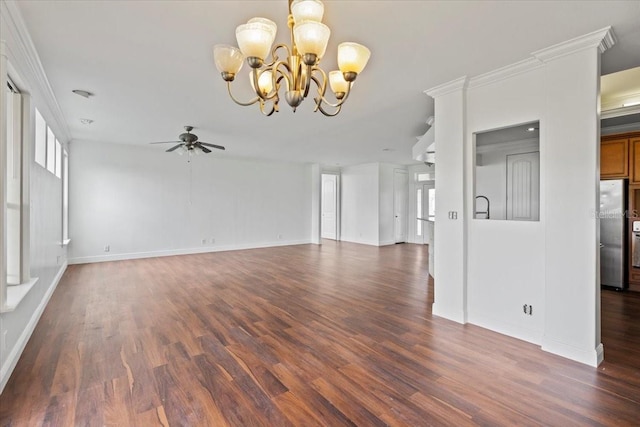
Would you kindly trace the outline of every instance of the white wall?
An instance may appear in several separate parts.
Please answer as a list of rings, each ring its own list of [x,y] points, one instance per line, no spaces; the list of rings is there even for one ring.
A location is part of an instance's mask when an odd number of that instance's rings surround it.
[[[30,199],[26,208],[29,213],[30,234],[30,276],[39,279],[13,311],[0,314],[0,336],[4,337],[3,345],[0,349],[0,392],[4,387],[44,309],[66,267],[66,249],[61,245],[62,229],[61,213],[62,209],[62,181],[35,163],[32,157],[28,163],[30,176],[29,183]],[[2,50],[8,60],[8,73],[11,78],[32,108],[36,106],[61,142],[68,141],[68,133],[42,70],[34,48],[15,5],[10,3],[0,2],[0,38],[3,42]],[[34,153],[33,123],[30,124],[31,129],[25,129],[26,142],[29,146],[28,152]]]
[[[344,167],[341,172],[341,240],[377,246],[395,244],[394,227],[394,170],[407,171],[406,166],[383,163],[370,163],[360,165]],[[410,213],[410,205],[406,209]]]
[[[76,263],[197,252],[304,243],[311,243],[312,166],[308,165],[220,158],[213,154],[197,156],[188,164],[187,158],[156,148],[73,141],[72,146],[73,154],[70,160],[70,263]],[[105,246],[111,247],[109,252],[104,251]]]
[[[438,204],[436,228],[436,279],[434,313],[459,322],[465,311],[470,322],[542,345],[543,349],[594,366],[603,359],[599,331],[598,240],[598,225],[595,215],[599,174],[598,94],[599,90],[599,50],[612,41],[606,29],[535,53],[535,58],[470,80],[468,90],[458,81],[426,92],[436,97],[436,140],[439,166],[436,181]],[[473,132],[529,122],[540,119],[540,141],[541,217],[539,222],[491,221],[473,219]],[[462,207],[465,213],[462,224],[456,225],[445,216],[447,211]],[[524,315],[522,307],[525,303],[534,305],[533,316]],[[464,278],[444,271],[460,267]],[[463,201],[443,193],[462,195]]]
[[[343,167],[341,173],[341,240],[358,243],[373,245],[379,245],[379,167],[377,163]]]

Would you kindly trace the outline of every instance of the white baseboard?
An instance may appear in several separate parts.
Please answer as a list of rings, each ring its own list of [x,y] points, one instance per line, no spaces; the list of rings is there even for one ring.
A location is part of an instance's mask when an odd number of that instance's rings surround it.
[[[147,258],[171,256],[228,251],[252,249],[309,244],[313,243],[309,238],[304,240],[280,241],[260,243],[231,245],[210,246],[193,248],[164,250],[130,253],[120,253],[112,254],[70,258],[68,262],[71,265],[78,264],[104,262]]]
[[[477,326],[508,336],[532,343],[532,344],[541,345],[542,337],[542,331],[537,331],[532,328],[527,328],[497,319],[484,315],[479,315],[476,313],[469,313],[468,322]]]
[[[458,323],[463,324],[467,323],[467,315],[465,311],[455,309],[451,310],[444,307],[436,302],[432,306],[432,314],[436,316],[444,318]]]
[[[33,313],[28,323],[14,346],[11,350],[5,362],[0,369],[0,394],[1,394],[21,355],[39,320],[53,293],[67,268],[67,261],[60,268],[54,279],[45,294],[40,303]]]
[[[553,339],[548,337],[543,337],[542,344],[542,350],[585,364],[596,368],[604,359],[604,348],[602,343],[601,343],[592,349],[579,348]]]

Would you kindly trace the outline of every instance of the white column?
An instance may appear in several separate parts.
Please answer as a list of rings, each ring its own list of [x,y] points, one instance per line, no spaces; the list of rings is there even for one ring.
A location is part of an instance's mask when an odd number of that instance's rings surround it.
[[[599,103],[600,53],[615,42],[609,28],[533,54],[545,63],[546,93],[546,118],[540,127],[546,134],[546,177],[545,284],[545,326],[542,344],[543,349],[596,367],[603,360],[603,349],[600,339],[600,290],[598,273],[599,259],[599,223],[595,214],[599,207],[599,160],[600,130]]]
[[[467,270],[467,222],[465,204],[466,158],[464,138],[466,125],[465,106],[467,78],[463,77],[424,92],[435,99],[435,138],[437,162],[435,185],[436,189],[435,251],[435,269],[438,273],[435,281],[433,314],[461,323],[467,323],[467,288],[466,284]]]

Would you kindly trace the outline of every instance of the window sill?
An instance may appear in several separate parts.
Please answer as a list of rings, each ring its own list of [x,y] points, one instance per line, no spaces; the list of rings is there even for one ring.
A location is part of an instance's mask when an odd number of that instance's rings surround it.
[[[0,308],[0,313],[5,313],[14,311],[22,300],[33,287],[39,279],[37,278],[32,278],[30,281],[19,285],[7,285],[7,299],[5,302],[4,306]]]

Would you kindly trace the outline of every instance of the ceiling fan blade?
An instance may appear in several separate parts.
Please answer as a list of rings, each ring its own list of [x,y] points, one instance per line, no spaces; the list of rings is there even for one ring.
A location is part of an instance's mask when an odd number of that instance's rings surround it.
[[[184,144],[180,143],[175,146],[171,148],[166,150],[166,152],[171,152],[179,148]]]
[[[217,145],[199,141],[199,144],[210,147],[222,150],[225,150],[225,147],[223,146]]]
[[[209,153],[212,151],[207,148],[203,146],[199,145],[199,148],[205,153]]]
[[[161,142],[152,142],[148,144],[157,144],[174,143],[181,143],[181,141],[165,141]]]

